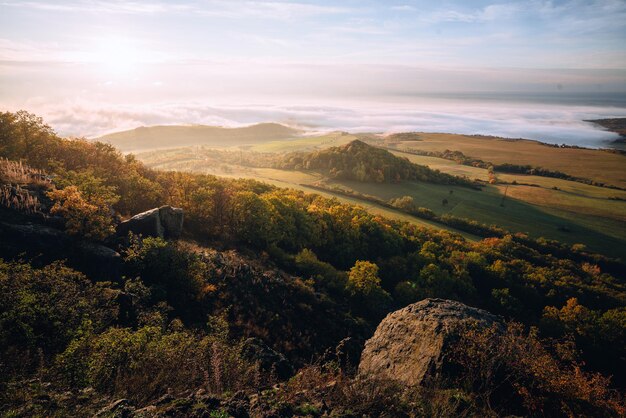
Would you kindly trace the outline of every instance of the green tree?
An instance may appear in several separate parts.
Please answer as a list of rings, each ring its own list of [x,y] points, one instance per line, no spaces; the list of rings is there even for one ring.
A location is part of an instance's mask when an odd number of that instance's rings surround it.
[[[269,243],[274,241],[276,236],[274,228],[279,226],[272,223],[272,219],[271,206],[256,193],[249,191],[242,191],[234,194],[232,201],[232,223],[234,235],[242,242],[253,245],[260,248],[265,248]]]

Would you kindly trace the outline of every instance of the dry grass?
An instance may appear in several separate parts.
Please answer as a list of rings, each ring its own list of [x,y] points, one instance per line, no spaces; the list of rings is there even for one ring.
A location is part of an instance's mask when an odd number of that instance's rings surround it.
[[[621,187],[626,187],[626,179],[624,175],[624,165],[626,161],[626,156],[601,150],[570,148],[560,148],[546,145],[539,142],[528,140],[515,140],[487,137],[452,134],[418,133],[410,140],[402,141],[399,147],[428,151],[458,150],[468,156],[481,159],[496,164],[502,164],[506,163],[524,165],[530,165],[563,172],[574,176],[592,179]]]
[[[41,170],[35,169],[19,161],[14,161],[6,159],[0,159],[0,183],[9,183],[17,185],[27,185],[38,186],[44,188],[48,188],[52,185],[50,178]]]
[[[11,209],[30,214],[40,212],[41,206],[37,197],[30,194],[28,190],[23,189],[19,186],[5,185],[0,185],[0,205]]]
[[[32,194],[29,189],[49,189],[52,185],[51,180],[43,171],[35,169],[21,162],[12,161],[7,159],[0,159],[0,205],[11,209],[16,210],[30,214],[40,212],[41,205],[36,195]],[[28,185],[28,189],[24,187]]]

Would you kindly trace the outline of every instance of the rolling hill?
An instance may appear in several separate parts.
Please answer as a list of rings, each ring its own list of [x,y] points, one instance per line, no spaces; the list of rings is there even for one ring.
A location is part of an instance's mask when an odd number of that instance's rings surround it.
[[[436,171],[425,166],[411,163],[408,159],[397,156],[384,149],[377,148],[359,140],[355,140],[345,145],[308,153],[294,153],[288,154],[278,163],[276,168],[285,169],[304,169],[318,171],[332,178],[355,180],[363,182],[388,183],[397,183],[403,181],[416,180],[444,184],[453,184],[469,186],[474,186],[469,180]]]
[[[231,128],[201,125],[179,126],[163,126],[139,127],[135,129],[109,134],[96,139],[110,144],[124,152],[139,151],[145,151],[153,149],[174,148],[183,146],[204,145],[215,147],[257,144],[277,140],[282,140],[299,136],[300,131],[277,123],[263,123],[239,128]]]

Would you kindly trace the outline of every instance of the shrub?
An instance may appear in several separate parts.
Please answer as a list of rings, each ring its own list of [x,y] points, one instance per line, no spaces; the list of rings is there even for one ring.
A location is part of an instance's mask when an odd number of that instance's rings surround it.
[[[462,334],[451,357],[459,369],[453,384],[466,390],[478,410],[489,411],[490,414],[507,415],[585,416],[623,416],[626,410],[623,400],[618,393],[610,389],[609,380],[599,374],[586,372],[574,360],[576,356],[572,345],[566,342],[550,346],[538,339],[536,331],[526,332],[520,323],[509,323],[503,332],[497,324],[487,329],[471,328]]]
[[[149,287],[153,302],[165,301],[174,309],[174,313],[186,321],[196,320],[202,317],[205,310],[201,307],[202,298],[216,288],[210,282],[209,266],[195,253],[185,248],[183,244],[171,243],[159,238],[150,237],[143,239],[132,237],[131,244],[125,254],[126,269],[129,276],[138,277]]]
[[[55,202],[50,212],[53,214],[57,214],[65,218],[67,232],[73,235],[77,235],[97,240],[102,240],[114,232],[113,220],[108,203],[99,196],[95,195],[88,199],[86,199],[76,186],[69,186],[63,189],[48,192],[48,196]]]
[[[72,338],[77,334],[84,323],[89,322],[91,327],[99,330],[111,323],[117,312],[111,296],[111,291],[91,283],[84,275],[58,263],[52,264],[40,269],[36,269],[25,263],[6,263],[0,259],[0,359],[13,359],[11,363],[0,360],[0,367],[9,369],[21,367],[27,369],[63,350]]]
[[[227,333],[217,332],[202,336],[183,329],[174,321],[168,330],[155,326],[147,326],[134,330],[127,328],[111,328],[99,335],[87,334],[74,341],[65,352],[57,357],[57,368],[72,385],[81,382],[83,386],[90,385],[102,393],[129,398],[140,403],[155,399],[168,392],[178,394],[188,390],[202,388],[209,393],[219,395],[226,391],[235,391],[253,387],[260,383],[252,377],[259,375],[257,365],[242,357],[242,343],[228,340]]]

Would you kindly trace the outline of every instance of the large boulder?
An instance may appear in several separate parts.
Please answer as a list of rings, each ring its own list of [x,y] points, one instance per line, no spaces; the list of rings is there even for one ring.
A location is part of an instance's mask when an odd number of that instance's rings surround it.
[[[104,245],[73,237],[58,229],[36,223],[18,224],[0,222],[0,252],[6,259],[19,258],[23,254],[29,257],[34,257],[38,263],[46,264],[56,260],[65,260],[69,266],[83,272],[91,278],[97,280],[119,280],[123,260],[118,252]]]
[[[148,236],[164,238],[177,238],[181,236],[184,216],[183,209],[169,206],[163,206],[135,215],[130,219],[119,224],[116,231],[118,236],[123,236],[131,232],[145,237]]]
[[[440,299],[425,299],[390,314],[380,323],[373,336],[366,342],[359,366],[359,375],[385,379],[391,379],[410,386],[419,385],[439,375],[448,363],[446,356],[462,331],[469,326],[488,327],[494,324],[502,324],[501,318],[481,309],[473,308],[458,302]]]

